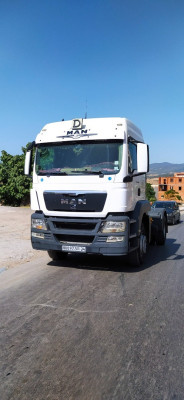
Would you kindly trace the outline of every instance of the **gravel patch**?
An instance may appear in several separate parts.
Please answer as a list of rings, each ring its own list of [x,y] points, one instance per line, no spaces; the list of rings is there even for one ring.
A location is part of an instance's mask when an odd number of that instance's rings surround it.
[[[0,272],[7,268],[12,267],[18,264],[24,263],[31,260],[32,258],[40,256],[42,252],[32,249],[30,237],[30,225],[31,215],[33,211],[29,208],[23,207],[10,207],[0,206],[0,266]]]

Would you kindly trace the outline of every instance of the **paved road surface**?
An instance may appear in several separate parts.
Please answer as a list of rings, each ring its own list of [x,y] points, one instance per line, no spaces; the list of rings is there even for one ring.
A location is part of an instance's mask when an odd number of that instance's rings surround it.
[[[0,274],[1,338],[1,347],[0,360],[1,364],[0,389],[0,400],[147,400],[184,400],[184,225],[183,218],[179,225],[169,227],[168,239],[164,247],[151,247],[144,268],[136,269],[129,268],[119,260],[84,256],[69,256],[66,261],[59,263],[50,262],[46,254],[42,253],[38,258],[24,264],[16,266]]]

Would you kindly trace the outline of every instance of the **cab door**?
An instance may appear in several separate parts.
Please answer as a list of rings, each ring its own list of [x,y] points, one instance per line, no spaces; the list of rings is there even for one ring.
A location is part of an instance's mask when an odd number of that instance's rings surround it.
[[[133,201],[135,205],[137,201],[146,199],[145,198],[145,175],[138,175],[133,177],[132,186],[132,191]],[[137,143],[134,141],[130,139],[128,145],[128,174],[132,175],[136,174],[137,168]]]

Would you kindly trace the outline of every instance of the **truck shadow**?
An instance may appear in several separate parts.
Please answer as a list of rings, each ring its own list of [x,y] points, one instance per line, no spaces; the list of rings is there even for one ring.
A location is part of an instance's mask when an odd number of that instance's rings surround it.
[[[129,265],[126,257],[109,257],[93,255],[68,254],[67,258],[63,260],[57,261],[52,261],[48,262],[48,265],[52,266],[70,268],[90,270],[95,270],[121,272],[133,273],[138,272],[147,268],[153,267],[163,261],[169,260],[172,261],[184,259],[184,255],[177,254],[181,244],[176,243],[175,239],[170,238],[166,240],[166,241],[164,246],[149,246],[148,252],[146,256],[143,264],[139,267],[133,267]]]

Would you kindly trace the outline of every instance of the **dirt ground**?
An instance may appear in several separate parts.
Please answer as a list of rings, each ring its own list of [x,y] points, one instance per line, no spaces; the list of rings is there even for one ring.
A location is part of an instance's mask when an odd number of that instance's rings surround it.
[[[0,271],[5,268],[6,269],[25,262],[30,260],[35,257],[39,257],[42,252],[38,251],[32,249],[30,238],[30,218],[32,211],[30,208],[18,207],[10,207],[0,206],[0,267]]]

